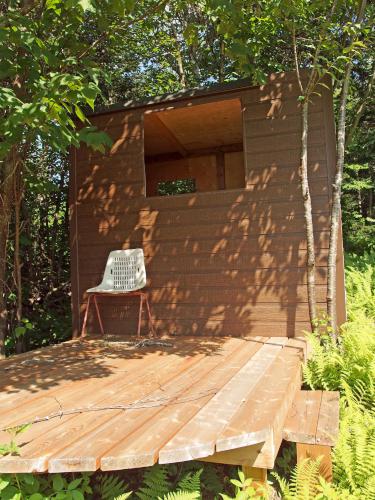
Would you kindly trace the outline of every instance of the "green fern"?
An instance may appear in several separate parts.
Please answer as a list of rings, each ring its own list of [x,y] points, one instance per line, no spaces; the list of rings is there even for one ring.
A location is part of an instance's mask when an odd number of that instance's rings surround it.
[[[346,405],[341,415],[339,439],[333,453],[334,467],[334,478],[337,485],[342,488],[346,489],[355,494],[362,495],[362,498],[371,499],[375,499],[375,409],[369,409],[357,400],[356,396],[351,390],[349,386],[346,385],[344,401]]]
[[[171,485],[168,479],[168,467],[159,465],[155,465],[147,469],[144,474],[143,483],[141,488],[136,492],[136,496],[142,500],[154,500],[159,497],[162,498],[171,491]]]
[[[345,391],[344,387],[348,385],[357,396],[362,398],[363,403],[369,408],[375,407],[375,338],[373,321],[367,318],[362,317],[357,320],[344,324],[338,343],[328,335],[319,336],[312,334],[308,336],[312,349],[312,355],[304,368],[304,380],[312,389],[339,390],[343,395]]]
[[[216,466],[210,463],[205,463],[203,466],[202,462],[194,461],[190,461],[188,462],[184,462],[179,465],[180,470],[180,474],[185,474],[188,472],[193,472],[202,471],[200,478],[200,487],[202,496],[208,495],[216,497],[223,491],[223,480],[219,473],[220,466]],[[186,489],[179,485],[180,489]],[[173,463],[169,467],[173,467]]]
[[[199,492],[178,490],[178,491],[174,492],[170,492],[162,497],[163,498],[159,497],[158,500],[199,500],[201,497]]]
[[[371,319],[375,319],[375,252],[361,256],[352,255],[345,258],[347,263],[345,275],[346,277],[346,288],[348,300],[348,316],[349,320],[355,320],[360,316],[364,315]]]
[[[120,498],[124,493],[124,492],[128,487],[123,480],[121,480],[119,476],[115,474],[105,475],[103,474],[98,476],[97,482],[94,489],[97,496],[103,500],[112,500]]]
[[[203,490],[217,496],[223,491],[223,481],[218,472],[218,468],[213,465],[207,462],[204,467],[203,472],[201,476],[201,484]]]
[[[320,464],[320,460],[312,460],[306,459],[297,464],[291,474],[291,478],[289,483],[280,480],[279,476],[275,475],[278,480],[283,497],[285,500],[289,500],[293,499],[298,500],[309,500],[315,498],[319,492],[319,483],[320,473],[319,475]]]
[[[202,468],[194,472],[187,472],[183,477],[178,483],[178,490],[197,493],[197,491],[200,495],[201,487],[201,476],[203,472],[203,468]]]

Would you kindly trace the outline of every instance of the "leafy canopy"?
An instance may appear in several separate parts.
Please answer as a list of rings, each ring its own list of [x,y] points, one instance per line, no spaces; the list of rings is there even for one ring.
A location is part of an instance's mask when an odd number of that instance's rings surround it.
[[[0,8],[0,134],[3,139],[0,145],[0,158],[6,156],[12,147],[30,143],[37,137],[42,141],[48,143],[53,149],[64,151],[70,144],[78,146],[81,140],[97,149],[103,150],[103,144],[110,144],[109,138],[88,125],[85,109],[94,109],[95,100],[100,93],[99,80],[105,76],[94,57],[94,50],[97,43],[107,37],[107,32],[124,19],[131,20],[130,13],[134,6],[134,2],[129,0],[104,1],[84,0],[36,0],[29,2],[16,0],[8,2],[8,6]],[[91,18],[95,19],[94,28],[89,37],[84,34],[85,27]],[[77,121],[82,122],[79,128]]]

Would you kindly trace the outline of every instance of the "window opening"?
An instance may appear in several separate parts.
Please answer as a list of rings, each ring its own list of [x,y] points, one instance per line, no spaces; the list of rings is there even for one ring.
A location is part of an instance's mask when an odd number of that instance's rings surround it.
[[[159,111],[149,111],[144,114],[144,146],[147,196],[168,196],[188,193],[241,188],[245,187],[245,173],[243,147],[243,129],[241,103],[239,99],[228,99],[208,103]]]

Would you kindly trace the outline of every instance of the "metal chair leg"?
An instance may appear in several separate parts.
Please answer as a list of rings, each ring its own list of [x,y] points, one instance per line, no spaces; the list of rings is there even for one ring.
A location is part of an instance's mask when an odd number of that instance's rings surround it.
[[[88,316],[89,309],[91,300],[91,295],[88,295],[88,299],[85,312],[84,319],[81,332],[81,336],[84,337],[86,336],[86,327]]]
[[[147,310],[148,312],[149,323],[151,331],[152,337],[156,337],[156,333],[154,328],[153,319],[151,313],[150,305],[149,304],[148,296],[146,293],[145,297]]]
[[[140,294],[140,304],[139,311],[138,322],[137,335],[138,339],[140,337],[141,325],[142,314],[143,306],[143,294]]]
[[[97,317],[99,322],[101,333],[104,337],[104,330],[101,318],[99,309],[96,298],[96,295],[93,296],[94,302],[94,304],[96,309]]]

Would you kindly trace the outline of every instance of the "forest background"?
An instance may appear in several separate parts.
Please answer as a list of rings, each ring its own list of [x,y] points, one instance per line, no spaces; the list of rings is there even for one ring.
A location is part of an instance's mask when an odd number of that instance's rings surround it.
[[[295,70],[296,57],[301,68],[313,68],[332,77],[336,112],[339,104],[345,72],[350,61],[350,75],[346,113],[346,150],[342,196],[342,219],[346,252],[362,255],[373,251],[375,246],[374,203],[374,57],[373,5],[350,0],[329,2],[283,1],[246,2],[241,0],[155,1],[110,0],[99,2],[92,0],[15,0],[0,2],[0,107],[0,131],[4,140],[0,143],[0,177],[2,210],[0,216],[0,279],[3,292],[0,304],[0,328],[7,353],[17,352],[69,338],[71,330],[70,297],[69,213],[68,193],[69,177],[68,148],[83,141],[96,148],[109,146],[106,137],[92,129],[86,115],[94,106],[135,99],[247,77],[255,84],[263,83],[268,73]],[[75,124],[81,121],[84,127],[77,131]],[[362,7],[363,12],[359,20],[358,12]]]

